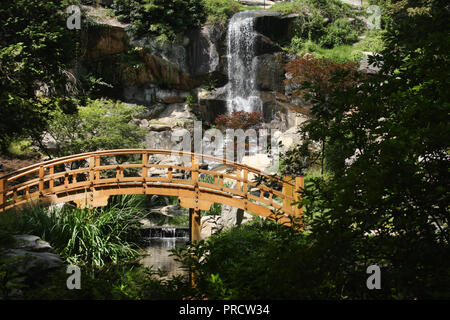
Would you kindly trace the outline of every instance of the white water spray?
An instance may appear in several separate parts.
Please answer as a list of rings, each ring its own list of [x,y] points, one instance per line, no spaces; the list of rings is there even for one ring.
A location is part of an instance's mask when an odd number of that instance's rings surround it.
[[[254,18],[251,12],[245,11],[234,15],[229,22],[227,34],[227,46],[228,76],[229,82],[228,86],[227,105],[228,112],[237,111],[244,111],[249,112],[262,111],[262,104],[256,84],[255,44],[257,35],[254,29]]]

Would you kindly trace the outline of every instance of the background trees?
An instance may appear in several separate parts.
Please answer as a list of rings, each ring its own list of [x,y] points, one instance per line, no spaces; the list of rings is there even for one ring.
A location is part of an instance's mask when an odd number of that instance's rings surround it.
[[[34,92],[39,89],[47,90],[49,95],[53,96],[64,91],[67,77],[63,72],[74,55],[75,43],[71,37],[66,26],[64,17],[61,13],[63,8],[61,1],[13,0],[0,3],[0,23],[2,27],[0,33],[0,142],[0,146],[4,151],[13,137],[24,135],[34,135],[45,127],[48,111],[54,107],[55,101],[39,102]]]
[[[46,147],[41,143],[49,155],[57,157],[74,154],[102,150],[126,148],[137,148],[142,147],[145,135],[145,130],[141,128],[131,120],[136,118],[144,111],[144,107],[124,104],[118,101],[116,102],[109,100],[87,100],[86,106],[79,106],[76,113],[68,114],[59,108],[51,111],[50,116],[53,120],[48,125],[46,137],[53,141],[54,145],[52,148]]]
[[[448,29],[449,5],[442,1],[411,1],[393,1],[388,11],[390,17],[386,33],[386,48],[382,53],[382,67],[380,73],[349,87],[334,86],[325,106],[313,99],[315,119],[302,129],[310,136],[326,140],[333,154],[327,157],[331,178],[315,178],[306,187],[305,202],[316,249],[327,259],[317,262],[324,268],[335,268],[333,274],[347,275],[334,281],[336,287],[357,296],[364,293],[364,288],[358,287],[367,266],[374,263],[381,265],[384,277],[382,290],[376,294],[397,298],[428,298],[445,296],[444,286],[450,285],[449,214],[448,210],[450,183],[449,166],[449,130],[448,126],[449,96],[448,63],[449,36],[444,30]],[[417,30],[412,37],[410,30]]]

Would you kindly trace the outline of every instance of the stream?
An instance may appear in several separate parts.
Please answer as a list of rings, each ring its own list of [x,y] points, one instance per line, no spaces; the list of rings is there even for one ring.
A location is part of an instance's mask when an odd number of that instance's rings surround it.
[[[164,227],[155,227],[149,229],[144,239],[148,244],[143,250],[145,255],[141,260],[141,264],[146,267],[150,267],[153,266],[152,270],[158,270],[158,268],[167,272],[169,277],[176,275],[184,274],[185,272],[180,265],[171,254],[170,250],[176,247],[183,247],[189,240],[189,232],[188,228]]]

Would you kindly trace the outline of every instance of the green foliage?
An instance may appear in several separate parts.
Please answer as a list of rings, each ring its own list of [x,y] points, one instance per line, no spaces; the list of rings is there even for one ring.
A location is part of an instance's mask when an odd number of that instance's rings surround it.
[[[347,6],[339,1],[299,1],[285,2],[273,6],[270,10],[279,11],[286,13],[295,13],[299,14],[296,24],[294,35],[288,45],[288,50],[293,53],[300,55],[307,53],[312,53],[317,57],[325,57],[337,62],[342,63],[349,61],[356,61],[361,55],[355,52],[355,48],[352,49],[350,45],[358,40],[358,36],[362,28],[362,23],[356,18],[348,19],[354,15]]]
[[[369,52],[373,52],[380,53],[384,48],[383,34],[383,30],[368,30],[365,34],[363,39],[356,44],[356,47],[360,50]]]
[[[174,0],[170,1],[160,0],[138,0],[134,1],[118,0],[114,0],[113,7],[114,12],[122,21],[132,23],[131,30],[138,37],[146,35],[156,35],[161,42],[175,40],[178,34],[199,26],[206,21],[206,14],[203,1],[193,0]]]
[[[348,5],[338,0],[296,0],[288,2],[281,2],[277,3],[270,8],[270,11],[280,12],[284,14],[290,14],[294,13],[299,14],[304,14],[309,11],[313,15],[320,14],[322,17],[331,19],[333,21],[339,18],[352,15],[351,11]]]
[[[290,51],[300,56],[310,52],[316,59],[325,58],[338,63],[343,64],[347,62],[359,62],[363,56],[363,55],[359,48],[351,45],[347,45],[337,46],[331,49],[327,49],[322,47],[318,44],[310,40],[302,40],[301,38],[295,37],[291,39],[291,44],[289,48]]]
[[[272,222],[262,222],[258,221],[237,227],[212,236],[206,240],[184,248],[173,249],[174,253],[187,270],[193,270],[196,283],[197,296],[212,299],[302,299],[314,297],[320,287],[313,286],[321,281],[320,275],[313,276],[315,271],[306,269],[307,262],[312,263],[313,253],[308,251],[306,236],[291,229]]]
[[[334,48],[332,47],[348,44],[352,44],[358,40],[358,34],[355,30],[353,25],[348,20],[340,18],[334,21],[325,28],[325,34],[320,38],[319,43],[322,46],[326,48]]]
[[[194,95],[189,95],[186,99],[186,103],[188,104],[192,104],[197,103],[198,100],[196,96]]]
[[[41,86],[48,86],[52,95],[64,93],[67,78],[64,72],[73,56],[75,46],[75,42],[69,31],[65,26],[65,17],[60,13],[63,7],[59,1],[54,2],[34,0],[14,0],[0,3],[0,23],[2,27],[0,34],[0,105],[0,146],[3,150],[8,147],[11,138],[37,134],[45,129],[46,118],[50,104],[43,106],[36,102],[35,91]]]
[[[109,262],[117,263],[122,260],[137,258],[136,244],[140,236],[140,224],[139,220],[142,215],[139,205],[132,196],[122,197],[120,201],[114,201],[107,207],[94,210],[83,210],[66,206],[59,210],[55,209],[46,209],[36,206],[29,207],[19,211],[9,211],[4,215],[14,215],[14,219],[7,223],[3,222],[1,227],[11,233],[36,235],[52,244],[56,252],[62,256],[68,262],[76,265],[95,266],[103,266]]]
[[[8,155],[9,155],[16,158],[26,157],[30,157],[37,154],[36,153],[32,147],[32,140],[30,139],[21,139],[19,140],[15,139],[17,140],[12,140],[7,150]]]
[[[213,203],[210,208],[210,210],[206,211],[203,210],[201,211],[202,215],[220,215],[222,211],[222,204],[218,203]],[[199,176],[199,181],[211,184],[214,184],[214,176],[210,175],[203,174]],[[230,186],[230,184],[229,183],[225,183],[225,187],[229,188]]]
[[[244,7],[236,1],[232,0],[201,0],[203,1],[208,18],[207,19],[207,23],[212,24],[216,23],[220,23],[225,24],[228,18],[229,18],[238,11]]]
[[[315,118],[302,129],[311,138],[326,141],[325,155],[328,168],[333,174],[327,179],[320,177],[309,180],[304,196],[314,247],[325,258],[317,260],[319,268],[332,270],[340,275],[335,284],[351,281],[364,271],[360,266],[374,263],[382,266],[383,288],[377,293],[378,297],[402,299],[448,298],[446,287],[450,284],[449,245],[449,214],[448,210],[450,178],[448,169],[449,157],[448,139],[441,139],[449,134],[446,118],[450,108],[448,86],[449,46],[447,28],[450,9],[447,2],[437,1],[399,1],[389,7],[389,24],[383,36],[385,47],[377,61],[382,61],[381,72],[348,87],[337,87],[325,97],[317,98],[312,109]],[[347,284],[342,295],[350,297],[368,297],[360,287]],[[333,79],[337,83],[342,82],[342,75]]]
[[[101,95],[104,91],[104,90],[108,88],[112,88],[114,87],[110,84],[106,82],[102,78],[98,78],[92,74],[88,74],[88,75],[81,77],[80,80],[81,87],[82,87],[84,92],[82,93],[87,97],[101,97]]]
[[[99,150],[140,147],[144,137],[144,130],[130,121],[145,109],[140,106],[130,106],[118,101],[116,102],[109,100],[88,100],[86,106],[78,106],[78,113],[70,114],[64,113],[61,109],[57,109],[51,113],[51,120],[48,130],[48,134],[55,140],[57,145],[56,150],[51,150],[47,151],[57,156],[61,156]]]
[[[24,294],[23,299],[28,300],[131,300],[142,299],[144,294],[143,289],[145,283],[152,281],[157,281],[152,273],[146,273],[144,268],[133,262],[126,262],[117,264],[109,264],[102,267],[97,267],[93,269],[81,268],[81,290],[68,290],[66,286],[67,274],[65,270],[55,271],[45,277],[38,282],[28,287]]]

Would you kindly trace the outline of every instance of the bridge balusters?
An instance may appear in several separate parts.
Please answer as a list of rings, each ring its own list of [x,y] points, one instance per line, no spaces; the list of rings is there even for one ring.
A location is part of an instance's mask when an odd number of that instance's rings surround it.
[[[5,190],[6,192],[6,179],[3,178],[3,173],[0,173],[0,206],[2,206],[6,201]]]
[[[44,195],[44,184],[45,170],[43,166],[41,165],[39,168],[39,185],[38,183],[39,198],[42,198]]]
[[[299,196],[300,196],[300,192],[304,189],[304,177],[302,176],[298,177],[296,177],[295,186],[295,199],[293,200],[297,201]],[[304,209],[303,207],[299,208],[297,204],[294,209],[295,215],[296,218],[300,218],[301,219],[303,215],[303,211]]]
[[[243,190],[245,197],[246,198],[247,198],[248,190],[248,173],[247,169],[244,169],[243,172],[243,180],[244,178],[243,186]]]
[[[65,172],[64,177],[64,187],[67,189],[69,185],[69,172]]]
[[[223,190],[224,184],[224,178],[222,174],[221,176],[220,174],[219,179],[220,177],[219,184],[221,188],[220,190]]]
[[[199,179],[199,166],[198,159],[196,159],[194,155],[191,158],[191,178],[194,184],[195,196],[195,207],[190,209],[190,226],[191,232],[190,237],[190,241],[199,241],[201,238],[201,221],[199,205],[199,194],[200,192],[198,183]]]
[[[144,183],[146,182],[146,178],[148,177],[148,153],[144,152],[143,154],[142,152],[142,175]]]
[[[100,164],[100,156],[96,156],[95,159],[95,169],[96,167],[95,174],[95,180],[100,180],[100,172],[101,170],[99,169],[101,165]]]
[[[287,209],[291,207],[292,199],[289,198],[290,197],[292,198],[293,196],[293,186],[290,184],[289,183],[293,181],[293,178],[290,176],[286,176],[285,175],[284,180],[282,192],[284,196],[283,199],[283,208]]]
[[[89,159],[89,181],[91,186],[93,185],[95,177],[95,157],[91,156]]]
[[[170,167],[168,169],[168,175],[169,183],[172,182],[172,175],[173,169],[174,168]]]
[[[54,179],[55,178],[51,177],[49,183],[49,186],[50,192],[53,192],[54,184]],[[49,169],[49,175],[52,176],[54,173],[54,166],[51,166]]]
[[[199,164],[197,159],[193,156],[191,158],[191,179],[193,180],[194,184],[194,185],[198,184],[198,180],[199,174],[198,169],[199,171]]]
[[[238,194],[242,193],[241,192],[241,180],[240,182],[241,176],[241,170],[242,169],[238,168],[236,170],[236,189]]]

